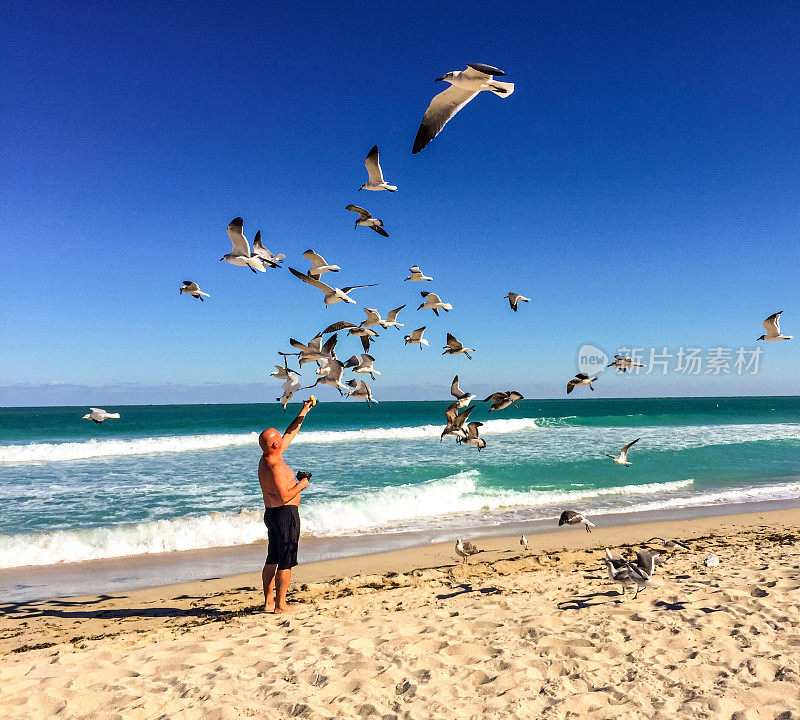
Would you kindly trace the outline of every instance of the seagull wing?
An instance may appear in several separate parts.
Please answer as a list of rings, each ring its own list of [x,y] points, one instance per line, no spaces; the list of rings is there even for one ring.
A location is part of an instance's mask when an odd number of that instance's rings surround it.
[[[377,233],[384,237],[389,237],[389,235],[387,231],[381,226],[376,225],[372,225],[371,228],[373,230]]]
[[[292,274],[304,282],[315,287],[327,295],[333,293],[335,289],[315,278],[311,277],[304,273],[302,273],[295,269],[290,267],[289,269]]]
[[[235,255],[250,256],[250,248],[248,242],[243,234],[243,219],[239,217],[231,221],[227,228],[227,233],[232,242],[232,253]]]
[[[320,333],[323,335],[333,332],[337,332],[345,329],[356,328],[360,326],[355,325],[346,321],[338,321],[338,322],[331,324]]]
[[[470,406],[458,414],[454,419],[453,423],[456,428],[462,428],[470,413],[474,410],[475,406]]]
[[[623,447],[620,452],[620,459],[625,460],[627,456],[628,450],[636,443],[641,439],[638,438]]]
[[[512,402],[517,400],[521,400],[524,399],[523,395],[516,391],[510,391],[508,395],[508,397]]]
[[[315,252],[311,248],[302,253],[304,258],[311,262],[313,269],[321,266],[327,265],[327,263],[323,257]]]
[[[370,308],[363,308],[363,309],[367,316],[366,321],[374,322],[379,323],[382,319],[379,313],[376,309]]]
[[[384,183],[384,180],[379,162],[379,155],[378,146],[374,145],[366,157],[365,164],[369,177],[370,182],[376,184]]]
[[[420,152],[443,128],[449,120],[477,95],[479,91],[468,91],[452,85],[434,97],[424,115],[414,142],[412,154]]]
[[[351,290],[362,288],[375,286],[378,284],[365,284],[367,285],[351,286],[345,287],[340,290],[346,294],[348,294]]]
[[[464,347],[463,344],[458,341],[452,334],[448,332],[447,337],[446,346],[455,351],[462,349]]]
[[[479,432],[478,428],[484,424],[480,422],[471,422],[467,424],[467,438],[479,438]]]
[[[456,375],[451,383],[451,387],[450,391],[453,396],[458,399],[464,395],[460,388],[458,375]]]
[[[455,419],[458,413],[457,403],[453,403],[449,405],[445,411],[446,416],[448,425],[451,425]]]
[[[390,322],[395,322],[398,314],[402,310],[406,307],[405,303],[404,305],[390,311],[387,316],[387,320]]]
[[[360,207],[353,204],[349,204],[345,209],[359,214],[362,220],[370,219],[373,216],[365,209]]]
[[[495,67],[479,63],[467,63],[468,68],[465,72],[468,76],[481,78],[480,77],[486,76],[493,77],[504,76],[507,74]]]
[[[506,399],[507,395],[505,392],[496,392],[491,394],[491,395],[484,399],[484,402],[498,402]]]
[[[189,281],[183,281],[183,285],[186,290],[190,292],[195,292],[199,290],[199,286],[195,282]]]
[[[763,322],[763,326],[767,331],[767,335],[780,335],[779,318],[783,311],[780,311],[770,316]]]

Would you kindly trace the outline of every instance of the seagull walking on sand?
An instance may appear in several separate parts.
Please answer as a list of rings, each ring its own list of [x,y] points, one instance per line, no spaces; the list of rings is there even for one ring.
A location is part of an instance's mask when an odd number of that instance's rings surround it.
[[[450,355],[465,354],[467,358],[471,360],[472,358],[469,352],[474,352],[474,348],[470,348],[466,347],[451,334],[448,332],[445,346],[443,346],[443,351],[442,355]]]
[[[350,203],[345,209],[359,214],[359,219],[355,221],[355,229],[359,226],[368,227],[384,237],[390,237],[383,227],[383,221],[374,217],[365,209]]]
[[[479,428],[484,424],[480,422],[474,421],[467,424],[466,436],[463,438],[457,438],[457,443],[462,444],[471,445],[477,447],[479,451],[487,446],[485,439],[479,436]]]
[[[341,268],[337,265],[328,263],[322,256],[310,249],[303,252],[303,257],[311,263],[311,268],[308,270],[307,275],[318,280],[324,272],[339,272]]]
[[[458,556],[462,558],[462,562],[466,564],[470,556],[477,554],[484,551],[478,549],[475,545],[468,541],[462,542],[462,538],[458,538],[455,547],[455,551]]]
[[[499,411],[504,409],[513,404],[515,407],[519,408],[516,401],[524,399],[522,395],[516,391],[498,391],[485,398],[483,402],[491,402],[493,403],[489,409],[489,413],[493,410]]]
[[[467,434],[462,427],[474,408],[474,406],[467,408],[459,413],[458,410],[458,403],[454,402],[449,405],[445,412],[447,423],[440,436],[440,442],[443,441],[444,437],[451,434],[455,435],[459,438],[466,438]]]
[[[82,419],[90,419],[96,424],[101,424],[104,420],[111,419],[120,419],[120,413],[107,413],[104,409],[94,408],[90,408],[91,412],[83,416]]]
[[[381,373],[373,368],[373,364],[375,361],[375,357],[365,353],[359,356],[355,355],[351,356],[345,363],[345,368],[352,368],[355,373],[369,374],[373,381],[375,379],[375,375],[380,375]]]
[[[263,246],[261,239],[261,234],[259,229],[257,232],[253,242],[253,254],[259,257],[266,266],[274,268],[279,268],[281,263],[285,257],[284,253],[276,255]]]
[[[478,63],[469,63],[466,70],[449,72],[435,80],[449,83],[450,87],[434,97],[424,115],[414,142],[412,154],[418,153],[442,130],[446,123],[481,91],[489,91],[501,97],[507,97],[513,93],[515,84],[493,80],[495,77],[506,76],[504,72],[492,66]]]
[[[529,547],[528,546],[528,542],[526,537],[523,533],[520,538],[520,545],[525,549],[523,550],[528,551]]]
[[[778,311],[764,320],[763,325],[767,333],[757,338],[757,341],[762,340],[768,342],[772,342],[782,340],[788,340],[793,339],[793,336],[786,336],[781,333],[779,321],[781,315],[783,311]]]
[[[378,404],[378,401],[374,400],[369,386],[362,380],[355,381],[354,379],[344,383],[354,389],[347,392],[345,396],[357,399],[364,399],[368,405],[374,404]]]
[[[571,393],[575,387],[589,385],[590,390],[594,391],[592,383],[598,380],[597,376],[591,377],[585,373],[579,373],[567,383],[566,390],[567,394]]]
[[[618,567],[606,556],[604,560],[608,573],[609,578],[613,581],[618,582],[622,585],[622,593],[624,596],[626,587],[636,585],[636,591],[634,599],[638,598],[638,592],[646,587],[650,580],[650,576],[643,570],[637,566],[625,561]]]
[[[530,302],[530,298],[525,297],[517,293],[509,292],[504,298],[509,300],[510,308],[511,306],[512,311],[517,312],[519,302]]]
[[[615,360],[606,367],[614,367],[621,372],[625,372],[635,367],[644,367],[643,364],[635,362],[631,357],[622,355],[614,355]]]
[[[606,456],[612,459],[616,464],[624,466],[630,466],[631,464],[627,459],[627,454],[630,448],[641,439],[638,438],[624,446],[621,450],[619,455],[615,456],[611,454],[606,453]]]
[[[227,232],[232,244],[232,251],[223,256],[219,261],[226,261],[233,265],[247,267],[254,273],[267,271],[260,257],[251,253],[249,244],[246,238],[243,234],[243,220],[240,216],[231,221],[227,228]]]
[[[429,342],[423,338],[423,334],[427,326],[424,326],[415,330],[411,334],[404,336],[404,344],[418,344],[422,351],[422,345],[429,346]]]
[[[379,155],[378,146],[374,145],[371,149],[366,157],[365,164],[369,178],[368,182],[363,184],[358,190],[384,191],[397,192],[397,186],[390,185],[384,179],[379,161]]]
[[[290,267],[289,269],[292,274],[299,279],[323,292],[325,307],[342,301],[351,304],[355,304],[355,300],[349,297],[349,293],[353,290],[362,288],[375,286],[375,284],[370,284],[346,287],[341,289],[332,287],[319,280]]]
[[[275,399],[280,402],[284,411],[285,411],[287,404],[292,397],[301,387],[297,376],[292,373],[293,376],[286,379],[282,386],[282,396]]]
[[[459,409],[466,407],[475,399],[476,395],[462,391],[459,384],[459,378],[456,374],[451,384],[450,394],[457,400],[454,404]]]
[[[196,282],[190,281],[183,281],[182,285],[179,289],[179,294],[186,293],[200,300],[201,302],[204,301],[204,297],[211,297],[208,293],[201,291]]]
[[[585,517],[583,513],[571,510],[564,510],[560,516],[558,525],[561,526],[565,524],[572,525],[584,524],[587,533],[591,532],[591,528],[596,526],[592,522]]]
[[[432,281],[434,277],[425,276],[417,265],[410,267],[409,272],[412,274],[403,281],[411,281],[415,282],[426,281]]]
[[[437,294],[429,292],[423,291],[419,294],[424,298],[424,302],[416,310],[425,309],[432,309],[437,316],[439,316],[439,309],[443,309],[444,311],[448,312],[452,309],[452,305],[449,303],[444,303]]]

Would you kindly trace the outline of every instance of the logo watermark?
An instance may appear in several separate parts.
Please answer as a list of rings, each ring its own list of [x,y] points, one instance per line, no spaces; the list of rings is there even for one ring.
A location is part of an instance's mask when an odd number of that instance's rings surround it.
[[[621,347],[614,352],[613,359],[601,349],[591,344],[584,344],[578,350],[578,367],[580,372],[595,375],[612,367],[617,374],[654,375],[680,374],[685,375],[755,375],[759,373],[760,361],[763,350],[760,346],[750,348],[742,346],[738,347],[715,346],[706,348],[681,346],[675,349],[650,347]]]

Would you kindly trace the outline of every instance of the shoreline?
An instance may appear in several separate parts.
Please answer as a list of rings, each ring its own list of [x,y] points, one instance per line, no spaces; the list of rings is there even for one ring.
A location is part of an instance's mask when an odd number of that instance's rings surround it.
[[[22,566],[0,570],[0,605],[21,604],[104,595],[109,593],[163,591],[188,584],[226,582],[260,573],[266,550],[266,540],[250,544],[154,554],[147,554],[50,565]],[[318,578],[317,569],[330,563],[335,567],[357,568],[361,564],[378,568],[381,558],[404,553],[425,554],[428,548],[451,548],[456,537],[487,540],[518,538],[523,531],[528,537],[542,538],[549,545],[557,544],[559,538],[568,538],[575,528],[556,528],[557,517],[534,521],[501,523],[484,527],[469,526],[462,528],[418,532],[380,533],[320,538],[301,538],[298,575],[310,574]],[[740,516],[797,510],[800,518],[800,497],[793,501],[786,500],[700,506],[624,513],[611,513],[592,516],[599,522],[588,538],[599,537],[609,530],[615,536],[627,529],[638,538],[637,527],[652,523],[699,523],[705,527],[716,518],[721,522]]]

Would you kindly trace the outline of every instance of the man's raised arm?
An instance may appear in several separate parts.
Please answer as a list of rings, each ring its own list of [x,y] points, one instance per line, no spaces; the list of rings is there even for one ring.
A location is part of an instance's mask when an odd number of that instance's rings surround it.
[[[312,401],[309,399],[304,401],[301,409],[297,416],[290,424],[287,428],[282,438],[281,452],[285,451],[291,443],[299,431],[303,421],[308,412],[313,405]]]

